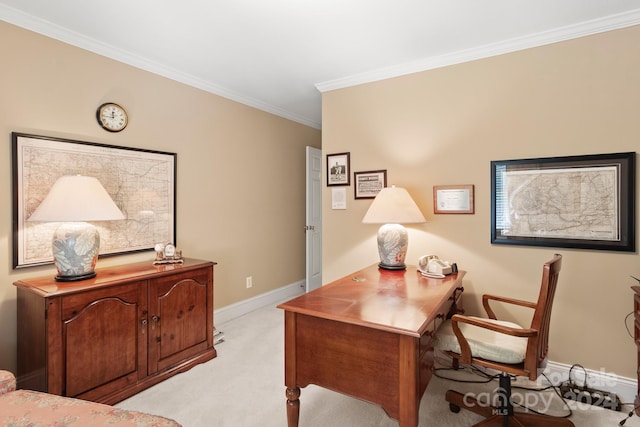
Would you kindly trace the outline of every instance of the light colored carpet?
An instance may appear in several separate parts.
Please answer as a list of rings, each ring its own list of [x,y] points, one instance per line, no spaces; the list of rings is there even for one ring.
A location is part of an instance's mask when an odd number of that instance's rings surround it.
[[[171,378],[114,406],[170,417],[187,427],[242,427],[246,426],[267,427],[283,427],[287,425],[285,405],[283,311],[274,307],[265,307],[216,327],[225,334],[225,341],[217,345],[218,357]],[[373,427],[398,427],[397,421],[391,419],[378,406],[311,385],[301,390],[300,427],[360,426]],[[420,409],[420,427],[469,426],[481,420],[479,416],[464,410],[457,414],[451,413],[443,395],[447,389],[479,393],[492,390],[498,385],[496,381],[486,384],[467,384],[433,377],[422,399]],[[576,426],[616,426],[632,408],[624,407],[622,413],[572,402],[573,414],[570,418]],[[561,400],[551,392],[529,392],[514,390],[514,400],[521,398],[541,409],[550,408],[547,413],[561,416],[568,413]],[[479,380],[478,376],[468,371],[457,372],[439,371],[444,375],[455,375],[463,379]],[[640,426],[639,416],[626,421],[625,426]]]

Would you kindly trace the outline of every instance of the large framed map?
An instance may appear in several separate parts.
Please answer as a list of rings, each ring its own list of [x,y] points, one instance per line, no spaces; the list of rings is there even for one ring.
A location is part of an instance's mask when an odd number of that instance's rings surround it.
[[[635,152],[621,153],[496,161],[491,161],[491,244],[503,244],[576,248],[635,252]]]
[[[175,209],[176,171],[176,154],[165,152],[123,147],[87,142],[18,133],[14,132],[12,136],[13,210],[13,268],[19,268],[53,263],[51,242],[57,223],[30,222],[28,219],[48,193],[51,187],[59,177],[66,175],[84,175],[97,177],[125,216],[126,220],[92,222],[99,230],[101,238],[100,256],[105,256],[153,249],[156,244],[176,243]]]

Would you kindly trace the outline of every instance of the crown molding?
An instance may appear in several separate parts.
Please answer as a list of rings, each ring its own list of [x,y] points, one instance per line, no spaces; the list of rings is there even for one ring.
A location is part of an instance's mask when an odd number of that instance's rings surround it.
[[[512,52],[582,37],[632,26],[640,24],[640,8],[631,11],[554,29],[529,35],[458,51],[443,55],[419,60],[332,80],[318,83],[314,86],[321,92],[325,92],[401,76],[471,61],[500,55]]]
[[[428,70],[508,53],[599,33],[632,26],[640,24],[640,8],[631,11],[534,34],[463,50],[440,56],[432,57],[315,84],[316,89],[323,92],[349,87]],[[0,5],[0,19],[7,22],[66,43],[196,88],[316,129],[321,129],[321,123],[215,84],[190,74],[179,71],[72,31],[5,5]]]
[[[251,97],[246,96],[187,73],[171,68],[139,56],[70,30],[46,20],[41,19],[4,5],[0,5],[0,19],[9,23],[97,54],[187,85],[237,102],[319,130],[322,124]]]

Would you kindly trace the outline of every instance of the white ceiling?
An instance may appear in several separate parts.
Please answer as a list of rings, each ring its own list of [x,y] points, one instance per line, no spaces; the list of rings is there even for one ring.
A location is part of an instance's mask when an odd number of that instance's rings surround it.
[[[0,0],[0,19],[94,52],[316,128],[321,128],[321,92],[508,52],[628,26],[640,24],[640,1],[636,0],[176,0]]]

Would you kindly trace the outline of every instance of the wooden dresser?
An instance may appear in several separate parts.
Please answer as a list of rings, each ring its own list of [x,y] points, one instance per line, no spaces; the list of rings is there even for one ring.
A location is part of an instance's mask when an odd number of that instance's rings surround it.
[[[216,357],[216,351],[213,346],[213,280],[214,262],[186,259],[184,263],[154,266],[150,261],[98,269],[96,278],[75,282],[56,282],[52,276],[16,281],[17,294],[18,387],[110,404],[118,402],[173,375]]]
[[[637,353],[637,375],[638,379],[637,394],[635,399],[634,406],[636,409],[636,414],[640,417],[640,286],[633,286],[631,287],[634,292],[634,340],[636,345]]]

